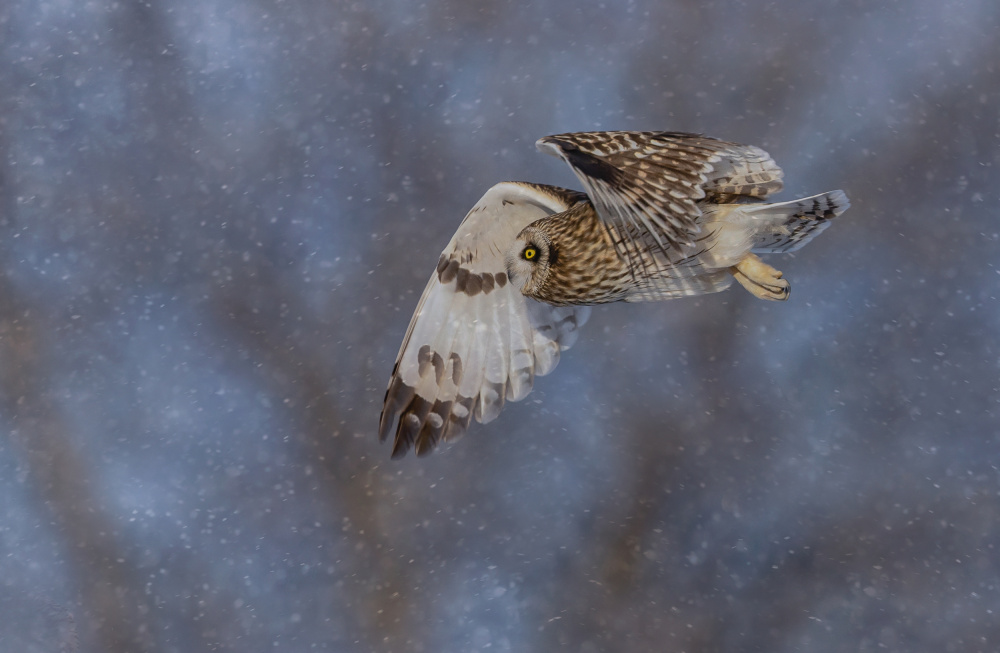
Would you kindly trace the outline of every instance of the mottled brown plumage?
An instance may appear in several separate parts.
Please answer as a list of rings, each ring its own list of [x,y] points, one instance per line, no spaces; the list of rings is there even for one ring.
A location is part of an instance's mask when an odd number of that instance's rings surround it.
[[[593,132],[551,136],[538,140],[538,149],[564,159],[578,175],[588,194],[523,182],[505,182],[493,187],[471,210],[444,251],[418,305],[402,345],[386,395],[378,433],[384,439],[395,429],[393,457],[401,456],[412,446],[420,456],[431,451],[437,442],[460,437],[472,419],[485,423],[495,418],[506,400],[517,401],[529,393],[536,377],[549,373],[588,317],[587,304],[657,300],[722,291],[735,279],[759,299],[784,300],[790,288],[782,273],[762,261],[756,254],[795,252],[850,206],[842,190],[784,203],[765,203],[763,199],[782,188],[782,171],[764,150],[698,135],[672,132]]]
[[[543,247],[543,252],[532,267],[546,266],[548,270],[538,285],[521,289],[527,296],[557,306],[606,303],[622,299],[631,279],[627,262],[616,254],[608,228],[599,220],[591,202],[583,200],[567,211],[534,222],[518,236],[527,243]]]

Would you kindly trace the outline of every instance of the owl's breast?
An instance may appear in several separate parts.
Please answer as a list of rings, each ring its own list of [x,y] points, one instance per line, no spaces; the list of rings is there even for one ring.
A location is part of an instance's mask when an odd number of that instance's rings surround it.
[[[591,205],[587,203],[582,210],[568,220],[554,220],[547,234],[551,242],[548,272],[545,283],[539,288],[536,299],[558,305],[593,304],[618,301],[624,298],[632,277],[626,264],[617,254],[609,232],[596,216]]]

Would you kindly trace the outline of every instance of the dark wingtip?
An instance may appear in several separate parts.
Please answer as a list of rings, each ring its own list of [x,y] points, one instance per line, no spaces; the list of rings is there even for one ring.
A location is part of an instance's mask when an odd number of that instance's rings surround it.
[[[408,427],[407,413],[405,411],[400,415],[396,431],[391,455],[391,459],[397,460],[405,456],[412,446],[414,438],[412,431],[412,427]]]
[[[553,137],[539,140],[539,149],[544,152],[554,154],[561,157],[571,166],[586,176],[603,181],[614,186],[621,182],[623,174],[616,166],[595,155],[580,149],[577,144],[567,140],[563,140]]]
[[[403,456],[410,445],[404,442],[401,450],[400,435],[405,415],[405,408],[412,401],[415,389],[406,385],[396,373],[398,366],[398,361],[386,393],[382,410],[379,419],[379,429],[378,434],[380,442],[384,442],[393,430],[393,426],[396,425],[392,457],[397,458]]]
[[[385,421],[386,415],[384,407],[380,414],[379,419],[378,436],[380,444],[386,440],[388,434],[388,430]]]
[[[535,144],[537,150],[543,153],[559,157],[562,156],[562,151],[571,144],[565,141],[563,141],[554,136],[546,136],[537,140]]]
[[[416,443],[419,455],[420,446],[419,437],[422,428],[432,407],[431,403],[418,395],[414,394],[403,409],[401,410],[395,436],[392,458],[397,459],[403,457]]]
[[[408,443],[404,443],[403,441],[397,440],[393,448],[391,455],[391,460],[398,460],[404,457],[409,449]]]

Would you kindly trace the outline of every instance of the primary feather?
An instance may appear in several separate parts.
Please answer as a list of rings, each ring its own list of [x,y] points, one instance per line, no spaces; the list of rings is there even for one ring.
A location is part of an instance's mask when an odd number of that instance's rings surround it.
[[[565,210],[583,197],[578,193],[541,185],[506,182],[491,188],[469,213],[443,254],[421,297],[402,344],[386,394],[379,432],[382,440],[394,433],[393,457],[400,457],[413,447],[419,456],[430,452],[439,441],[455,439],[464,433],[472,418],[484,423],[496,418],[506,400],[518,401],[528,394],[536,377],[552,371],[561,350],[571,345],[577,328],[587,320],[589,308],[557,309],[526,297],[509,281],[503,255],[520,230],[535,220]]]

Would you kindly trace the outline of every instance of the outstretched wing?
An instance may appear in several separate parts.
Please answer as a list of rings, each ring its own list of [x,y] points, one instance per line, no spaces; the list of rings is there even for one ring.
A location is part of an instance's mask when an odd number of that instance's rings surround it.
[[[473,417],[483,424],[497,417],[506,400],[517,401],[529,394],[535,377],[545,375],[555,367],[561,352],[575,341],[577,329],[589,318],[589,307],[555,307],[527,298],[507,280],[504,256],[520,231],[533,221],[565,210],[585,198],[582,194],[555,187],[507,181],[491,188],[468,214],[444,252],[418,304],[397,357],[380,420],[379,435],[382,441],[395,429],[392,458],[403,456],[413,446],[418,456],[429,453],[438,441],[455,439],[463,434]]]
[[[617,252],[631,261],[649,261],[643,254],[650,249],[657,249],[666,255],[666,261],[676,261],[692,248],[700,230],[698,202],[704,198],[728,203],[735,196],[762,198],[782,188],[782,172],[767,153],[759,148],[731,143],[699,135],[673,132],[619,132],[570,133],[544,137],[536,142],[538,150],[560,157],[569,164],[584,185],[602,220],[615,227],[613,233]]]

